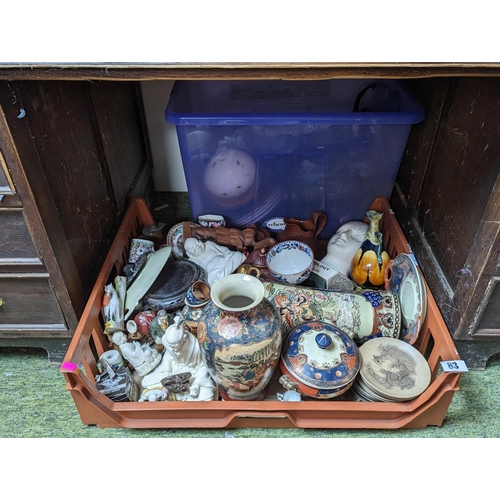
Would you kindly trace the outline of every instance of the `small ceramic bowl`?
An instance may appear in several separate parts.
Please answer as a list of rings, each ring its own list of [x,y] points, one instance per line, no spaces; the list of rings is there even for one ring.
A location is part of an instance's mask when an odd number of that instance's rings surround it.
[[[268,252],[266,259],[266,264],[273,278],[280,283],[297,284],[304,282],[310,275],[314,262],[314,254],[312,249],[307,245],[301,242],[294,240],[288,240],[279,243],[272,247]]]
[[[187,290],[185,300],[185,304],[192,307],[201,307],[205,305],[209,302],[210,298],[210,285],[204,281],[198,280],[193,283]]]
[[[226,223],[224,217],[220,215],[208,214],[204,214],[206,215],[200,215],[198,218],[198,223],[202,226],[211,228],[212,227],[225,227]]]

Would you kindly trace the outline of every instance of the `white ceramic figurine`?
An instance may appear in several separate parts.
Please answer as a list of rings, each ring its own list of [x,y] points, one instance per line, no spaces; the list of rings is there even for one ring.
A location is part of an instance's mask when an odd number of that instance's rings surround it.
[[[221,278],[232,273],[246,260],[246,256],[241,252],[237,251],[233,251],[226,247],[217,244],[211,241],[202,241],[196,238],[187,238],[184,244],[184,249],[189,259],[200,266],[207,271],[208,275],[207,281],[211,286]]]
[[[141,383],[145,390],[144,399],[149,391],[156,391],[164,388],[162,382],[167,378],[172,378],[176,375],[186,376],[186,390],[181,390],[175,393],[176,400],[193,401],[207,401],[216,399],[217,392],[215,383],[211,377],[202,356],[198,340],[195,336],[184,329],[181,316],[175,316],[174,324],[168,327],[162,339],[165,350],[162,361],[154,371],[144,377]]]

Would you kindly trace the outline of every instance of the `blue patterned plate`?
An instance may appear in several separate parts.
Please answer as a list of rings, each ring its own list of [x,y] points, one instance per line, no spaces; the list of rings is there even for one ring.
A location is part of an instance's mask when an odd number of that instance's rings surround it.
[[[387,266],[386,275],[387,276],[385,288],[395,293],[400,301],[402,319],[400,339],[411,345],[417,340],[420,329],[425,319],[427,307],[427,296],[424,282],[420,275],[417,265],[414,260],[413,255],[402,253],[396,256]]]

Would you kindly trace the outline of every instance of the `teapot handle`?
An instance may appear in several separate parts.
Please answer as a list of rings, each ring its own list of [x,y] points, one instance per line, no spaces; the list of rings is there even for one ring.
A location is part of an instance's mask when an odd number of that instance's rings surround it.
[[[327,214],[323,211],[318,211],[313,214],[313,216],[316,221],[316,229],[314,233],[314,239],[318,236],[325,226],[327,221]]]

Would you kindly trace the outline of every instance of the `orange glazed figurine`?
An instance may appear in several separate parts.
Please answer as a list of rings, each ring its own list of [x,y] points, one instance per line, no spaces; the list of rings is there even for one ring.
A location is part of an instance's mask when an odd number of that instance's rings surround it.
[[[390,257],[383,247],[382,234],[379,229],[379,222],[383,214],[372,210],[367,212],[367,217],[369,221],[369,228],[365,239],[361,246],[354,257],[351,266],[351,279],[358,285],[364,288],[376,288],[384,285],[384,272],[386,267],[390,261]]]

